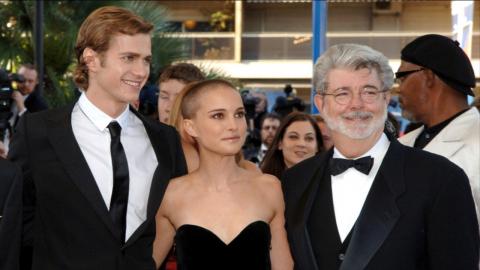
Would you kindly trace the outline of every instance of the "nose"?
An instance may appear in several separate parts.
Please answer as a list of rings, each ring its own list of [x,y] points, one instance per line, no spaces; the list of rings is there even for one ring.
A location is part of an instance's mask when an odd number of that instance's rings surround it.
[[[297,144],[297,147],[301,147],[302,148],[306,147],[306,140],[302,138],[300,139],[299,139],[295,142],[297,142],[296,146]]]
[[[355,93],[353,94],[352,95],[352,99],[350,103],[350,106],[353,108],[362,108],[364,104],[364,103],[361,97],[360,93]]]
[[[229,117],[228,116],[227,125],[228,130],[237,130],[238,128],[238,123],[237,119],[233,116]]]
[[[165,105],[164,110],[164,111],[169,113],[171,110],[172,105],[172,101],[169,99],[170,100],[166,101],[164,107]]]

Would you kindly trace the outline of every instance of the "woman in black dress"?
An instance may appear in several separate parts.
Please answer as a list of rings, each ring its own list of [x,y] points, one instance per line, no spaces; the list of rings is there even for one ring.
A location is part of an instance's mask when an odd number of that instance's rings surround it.
[[[230,83],[222,80],[207,80],[187,86],[192,88],[184,98],[182,105],[183,124],[185,132],[194,138],[198,145],[200,157],[199,168],[187,175],[170,181],[156,218],[157,226],[157,234],[154,244],[154,258],[159,266],[163,260],[175,242],[179,270],[206,269],[292,269],[293,265],[284,228],[284,204],[279,180],[272,176],[246,170],[239,166],[234,155],[240,151],[246,136],[245,112],[240,95]]]

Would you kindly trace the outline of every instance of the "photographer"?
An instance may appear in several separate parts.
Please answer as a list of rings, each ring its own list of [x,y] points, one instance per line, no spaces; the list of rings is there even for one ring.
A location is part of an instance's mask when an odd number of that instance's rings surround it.
[[[15,102],[16,111],[11,111],[18,114],[13,116],[17,118],[27,112],[36,112],[48,109],[47,103],[41,95],[37,90],[38,82],[38,74],[35,68],[32,64],[22,64],[18,71],[18,75],[22,76],[24,80],[18,83],[18,91],[13,91],[12,98]],[[11,109],[15,110],[14,108]]]
[[[242,90],[241,92],[242,98],[246,113],[246,117],[248,130],[248,134],[245,143],[243,147],[243,152],[245,160],[252,160],[256,157],[261,145],[260,126],[260,122],[263,117],[267,112],[268,105],[267,100],[265,93],[259,91],[251,92],[248,90]]]
[[[36,112],[48,109],[47,103],[46,102],[37,90],[38,82],[38,75],[34,65],[26,63],[20,66],[17,74],[9,74],[4,70],[0,70],[0,84],[1,88],[0,99],[0,140],[2,143],[0,146],[0,154],[5,156],[8,151],[8,146],[11,134],[12,134],[15,126],[21,116],[27,112]],[[12,83],[15,82],[17,91],[12,88]]]
[[[305,104],[300,98],[296,97],[296,93],[292,86],[289,84],[285,85],[284,90],[285,96],[278,96],[273,107],[273,111],[279,114],[282,118],[294,111],[304,112],[305,108]]]

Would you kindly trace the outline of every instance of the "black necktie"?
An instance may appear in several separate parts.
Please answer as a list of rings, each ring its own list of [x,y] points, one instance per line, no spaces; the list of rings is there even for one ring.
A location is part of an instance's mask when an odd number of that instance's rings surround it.
[[[367,156],[358,159],[352,160],[353,159],[332,158],[330,161],[330,171],[333,176],[337,175],[342,173],[348,169],[352,167],[361,172],[367,175],[368,175],[373,165],[373,159],[371,156]]]
[[[110,215],[113,221],[120,233],[122,243],[125,243],[126,221],[126,216],[128,200],[129,186],[129,173],[126,155],[120,140],[121,127],[117,122],[113,121],[106,127],[109,129],[111,137],[111,153],[113,173],[113,187],[110,205]]]

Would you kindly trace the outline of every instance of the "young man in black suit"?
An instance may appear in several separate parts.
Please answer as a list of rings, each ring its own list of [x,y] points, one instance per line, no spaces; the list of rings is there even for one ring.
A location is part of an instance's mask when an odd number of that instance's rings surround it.
[[[315,83],[317,90],[315,104],[331,130],[334,148],[301,163],[286,172],[283,181],[286,204],[286,227],[296,269],[302,270],[419,269],[478,269],[479,249],[479,231],[472,195],[466,175],[460,168],[443,157],[401,145],[398,141],[384,133],[384,128],[393,80],[393,73],[385,56],[366,46],[351,44],[341,44],[329,48],[318,60],[315,67]]]
[[[169,180],[187,172],[178,134],[172,127],[149,121],[130,108],[129,103],[136,100],[149,75],[151,55],[151,33],[153,25],[128,10],[116,7],[102,7],[89,15],[80,28],[75,48],[78,64],[75,73],[75,83],[85,91],[75,104],[68,107],[24,116],[19,123],[11,145],[9,158],[21,165],[24,176],[24,243],[33,246],[33,269],[155,269],[152,257],[152,245],[155,235],[155,215]]]
[[[21,239],[22,215],[22,179],[20,169],[10,162],[0,157],[0,269],[5,270],[19,270],[19,255]]]

